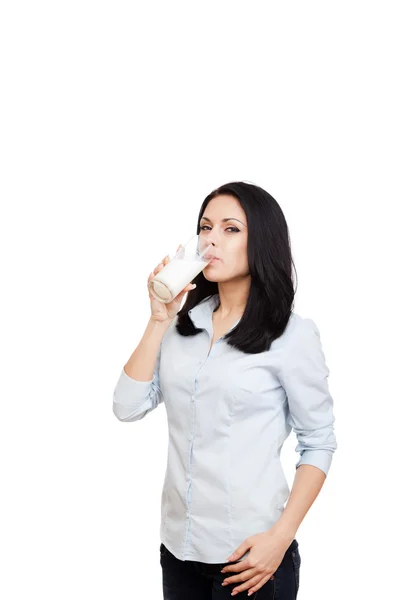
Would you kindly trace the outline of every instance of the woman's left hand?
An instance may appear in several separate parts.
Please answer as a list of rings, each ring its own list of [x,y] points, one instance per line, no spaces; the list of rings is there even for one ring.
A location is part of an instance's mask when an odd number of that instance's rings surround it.
[[[267,530],[269,531],[251,536],[245,540],[227,560],[229,561],[238,560],[246,551],[250,550],[248,555],[244,560],[232,565],[227,565],[222,569],[221,573],[233,572],[237,574],[224,579],[225,585],[240,582],[245,582],[232,590],[232,596],[245,590],[249,589],[249,595],[260,589],[273,575],[278,568],[282,561],[286,551],[290,544],[287,540],[276,535],[272,530]]]

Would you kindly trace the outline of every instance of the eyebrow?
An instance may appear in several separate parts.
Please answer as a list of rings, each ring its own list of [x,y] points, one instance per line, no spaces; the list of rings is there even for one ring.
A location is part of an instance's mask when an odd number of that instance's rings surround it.
[[[221,222],[226,222],[231,220],[235,220],[239,222],[245,226],[245,224],[241,221],[239,219],[233,218],[225,218],[221,219]],[[211,220],[210,219],[206,217],[202,217],[201,220],[205,220],[209,222],[211,222]]]

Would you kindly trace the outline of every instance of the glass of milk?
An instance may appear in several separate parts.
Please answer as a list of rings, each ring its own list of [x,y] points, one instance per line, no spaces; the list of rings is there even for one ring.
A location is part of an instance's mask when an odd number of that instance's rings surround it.
[[[206,238],[200,235],[196,234],[189,239],[187,243],[183,245],[175,255],[153,278],[150,282],[149,287],[150,291],[156,299],[163,303],[170,303],[208,264],[213,258],[211,253],[212,243]]]

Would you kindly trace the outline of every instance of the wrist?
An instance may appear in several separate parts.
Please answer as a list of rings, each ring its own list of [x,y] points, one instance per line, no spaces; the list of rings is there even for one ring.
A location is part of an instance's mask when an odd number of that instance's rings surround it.
[[[156,327],[156,328],[161,329],[163,328],[168,329],[168,328],[174,319],[169,319],[159,320],[151,316],[149,320],[149,323]]]
[[[289,524],[282,520],[282,516],[281,519],[277,521],[273,527],[271,528],[271,532],[278,538],[290,544],[293,540],[295,538],[296,532],[295,528]]]

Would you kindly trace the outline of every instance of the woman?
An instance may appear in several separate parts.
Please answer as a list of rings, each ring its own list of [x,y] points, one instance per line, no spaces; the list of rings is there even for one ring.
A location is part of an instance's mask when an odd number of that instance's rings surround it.
[[[245,598],[295,600],[299,586],[300,553],[295,535],[300,524],[321,489],[337,446],[334,430],[333,401],[328,389],[328,374],[318,329],[314,321],[291,311],[294,297],[290,240],[285,218],[277,202],[261,187],[243,182],[232,182],[213,191],[204,201],[200,209],[197,231],[212,243],[214,260],[169,304],[160,303],[150,293],[151,315],[142,339],[123,369],[114,391],[113,412],[120,421],[138,421],[163,402],[167,411],[169,434],[168,461],[162,496],[160,561],[162,570],[164,600],[221,600],[235,596]],[[297,436],[299,456],[291,496],[280,461],[281,447],[293,428]],[[149,276],[148,284],[170,259],[167,255]],[[186,301],[181,309],[180,303],[187,292]]]

